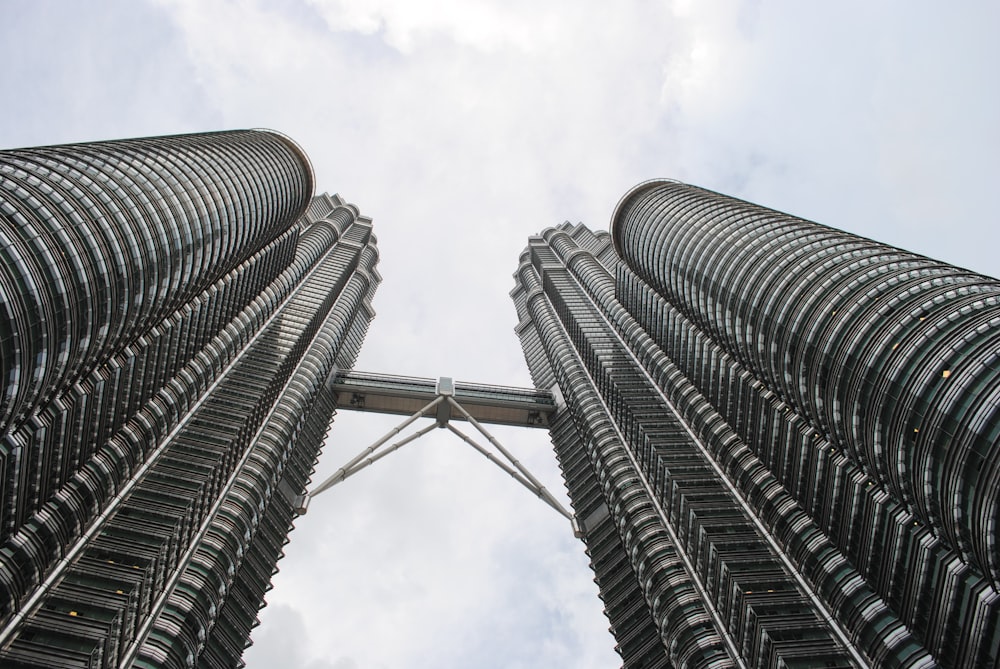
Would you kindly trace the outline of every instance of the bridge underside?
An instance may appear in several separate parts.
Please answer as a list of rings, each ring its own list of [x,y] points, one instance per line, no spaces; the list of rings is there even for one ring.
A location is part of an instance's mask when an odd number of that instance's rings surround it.
[[[398,449],[439,427],[447,429],[472,447],[570,521],[575,536],[582,537],[582,531],[575,517],[499,441],[483,427],[482,423],[547,428],[550,415],[556,410],[556,400],[550,391],[456,382],[445,376],[438,380],[349,371],[337,373],[332,381],[338,408],[409,416],[404,421],[357,455],[307,494],[295,499],[297,513],[305,513],[310,499],[338,484]],[[468,421],[496,451],[490,450],[452,424],[454,420]],[[422,417],[434,418],[435,422],[404,437],[400,433]]]

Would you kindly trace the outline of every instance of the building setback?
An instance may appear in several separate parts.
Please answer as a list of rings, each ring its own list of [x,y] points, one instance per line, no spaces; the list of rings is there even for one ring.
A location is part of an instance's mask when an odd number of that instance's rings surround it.
[[[531,238],[516,273],[517,330],[536,387],[553,388],[561,400],[549,429],[625,667],[996,667],[1000,656],[998,516],[1000,512],[1000,282],[846,233],[685,184],[663,180],[641,184],[625,195],[614,213],[610,235],[567,223]]]
[[[0,613],[0,665],[7,667],[230,667],[238,665],[293,520],[296,497],[303,493],[334,410],[332,381],[338,368],[351,367],[373,314],[370,301],[380,280],[371,222],[335,196],[313,197],[314,179],[307,156],[292,141],[271,131],[238,131],[0,151]]]

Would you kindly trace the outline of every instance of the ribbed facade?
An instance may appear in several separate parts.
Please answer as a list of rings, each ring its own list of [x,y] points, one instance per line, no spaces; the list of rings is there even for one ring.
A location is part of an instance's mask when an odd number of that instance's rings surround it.
[[[659,180],[639,185],[625,196],[615,212],[611,235],[565,224],[531,239],[515,275],[518,330],[536,387],[556,387],[564,401],[550,431],[625,667],[996,667],[1000,656],[997,524],[1000,499],[1000,283],[914,254],[685,184]]]
[[[338,367],[351,367],[372,316],[371,299],[380,280],[371,222],[335,196],[312,197],[314,179],[308,159],[294,143],[269,130],[232,132],[0,151],[0,330],[3,394],[0,398],[0,640],[0,665],[7,667],[237,667],[292,522],[294,500],[305,488],[335,406],[329,386]]]

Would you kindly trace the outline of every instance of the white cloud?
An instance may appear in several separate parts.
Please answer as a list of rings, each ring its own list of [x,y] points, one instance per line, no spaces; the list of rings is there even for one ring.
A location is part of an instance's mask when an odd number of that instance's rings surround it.
[[[986,218],[996,216],[989,185],[1000,169],[1000,127],[986,119],[1000,117],[1000,91],[987,83],[985,64],[997,58],[996,28],[1000,23],[1000,9],[982,3],[948,11],[928,2],[818,5],[784,2],[715,4],[693,3],[682,13],[685,59],[683,68],[670,68],[663,92],[673,107],[671,123],[677,143],[677,176],[852,231],[996,275],[1000,270],[994,254],[969,239],[982,239]]]
[[[578,21],[574,19],[596,11],[594,7],[584,7],[568,0],[558,0],[541,4],[519,0],[503,3],[480,0],[435,0],[416,3],[403,0],[307,0],[308,4],[317,9],[332,30],[373,34],[378,33],[385,42],[401,52],[410,54],[430,43],[449,42],[478,51],[497,51],[508,49],[537,53],[549,48],[562,46],[565,36]]]
[[[308,514],[300,519],[269,600],[311,612],[301,623],[309,642],[309,657],[336,658],[350,651],[362,666],[410,667],[455,666],[605,666],[612,655],[605,623],[585,614],[596,597],[596,588],[587,576],[583,549],[571,536],[568,523],[480,455],[446,431],[436,431],[314,499]],[[329,448],[316,475],[319,481],[399,420],[395,418],[341,413]],[[495,428],[492,432],[555,491],[560,489],[542,432]],[[252,666],[269,666],[251,650],[246,657]],[[261,618],[270,626],[268,609]]]

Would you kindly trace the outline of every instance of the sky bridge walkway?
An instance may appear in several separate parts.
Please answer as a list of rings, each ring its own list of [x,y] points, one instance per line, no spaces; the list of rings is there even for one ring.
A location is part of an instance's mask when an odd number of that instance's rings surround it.
[[[548,428],[548,418],[557,409],[557,399],[551,391],[459,382],[442,376],[438,380],[351,371],[336,373],[332,381],[338,409],[406,415],[406,419],[357,455],[309,492],[296,500],[297,512],[305,513],[311,498],[338,484],[397,450],[437,428],[445,428],[477,451],[570,521],[574,534],[582,537],[580,526],[574,516],[484,427],[483,423],[539,428]],[[453,425],[452,420],[468,421],[494,449],[482,445]],[[432,423],[393,442],[389,443],[420,418],[434,418]]]
[[[421,378],[353,371],[337,372],[334,383],[338,409],[405,415],[412,415],[442,394],[449,394],[478,422],[525,427],[548,428],[548,418],[556,409],[554,397],[550,391],[453,381],[447,377],[437,379]],[[435,408],[435,416],[442,425],[450,419],[467,420],[461,412],[453,411],[454,407],[449,402],[441,402]]]

